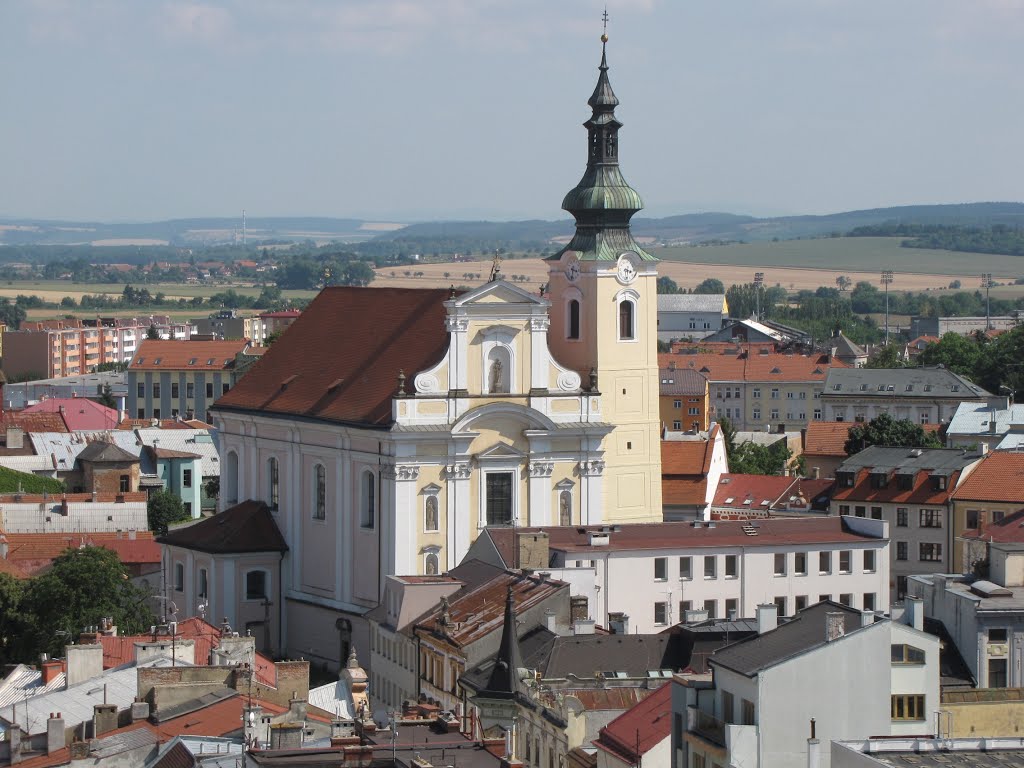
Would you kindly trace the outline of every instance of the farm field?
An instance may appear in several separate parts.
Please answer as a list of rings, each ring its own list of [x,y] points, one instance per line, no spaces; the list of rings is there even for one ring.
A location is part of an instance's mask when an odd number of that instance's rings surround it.
[[[119,296],[125,287],[125,283],[79,283],[55,280],[17,280],[0,283],[0,295],[14,299],[19,294],[39,296],[42,300],[58,302],[66,296],[71,296],[77,300],[84,294]],[[164,293],[171,299],[201,297],[205,298],[232,289],[241,295],[256,296],[260,295],[261,287],[250,283],[205,285],[180,283],[158,284],[136,284],[135,287],[148,289],[151,294]],[[297,298],[308,299],[316,295],[316,291],[286,290],[282,294],[288,298]]]

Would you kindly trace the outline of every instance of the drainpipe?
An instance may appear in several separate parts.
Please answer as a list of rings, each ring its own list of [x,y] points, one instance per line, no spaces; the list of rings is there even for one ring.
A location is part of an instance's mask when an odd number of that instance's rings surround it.
[[[814,717],[810,721],[810,738],[807,739],[807,768],[820,768],[820,740],[816,738],[816,723]]]

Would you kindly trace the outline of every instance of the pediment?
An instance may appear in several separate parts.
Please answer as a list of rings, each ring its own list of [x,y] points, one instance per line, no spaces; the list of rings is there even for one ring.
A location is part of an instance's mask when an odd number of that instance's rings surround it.
[[[515,285],[504,281],[496,281],[487,283],[462,295],[454,302],[456,307],[464,307],[469,305],[502,303],[507,304],[525,304],[539,306],[548,306],[548,301]]]
[[[428,495],[434,495],[439,494],[442,489],[441,486],[434,483],[432,483],[420,489],[421,494]]]
[[[504,443],[499,443],[478,454],[476,458],[480,460],[511,459],[520,459],[526,455],[513,447]]]

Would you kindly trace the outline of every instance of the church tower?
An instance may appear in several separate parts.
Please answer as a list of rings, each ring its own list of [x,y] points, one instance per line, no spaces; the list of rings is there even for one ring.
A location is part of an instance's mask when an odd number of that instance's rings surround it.
[[[565,197],[561,206],[575,217],[577,231],[569,244],[549,259],[549,295],[551,302],[550,349],[563,364],[584,374],[594,371],[602,420],[615,428],[604,440],[603,518],[605,522],[661,521],[662,517],[657,331],[656,258],[643,250],[630,233],[630,218],[643,207],[640,195],[627,184],[619,168],[619,130],[622,126],[614,114],[619,102],[610,85],[606,52],[607,36],[602,34],[602,54],[597,84],[588,102],[593,114],[583,125],[587,130],[587,168],[581,180]]]

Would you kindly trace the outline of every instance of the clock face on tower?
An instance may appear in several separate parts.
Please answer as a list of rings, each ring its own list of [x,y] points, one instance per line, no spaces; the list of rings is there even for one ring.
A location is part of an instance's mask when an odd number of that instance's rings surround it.
[[[580,274],[580,267],[578,261],[572,261],[567,267],[565,272],[567,279],[571,282],[575,282],[578,278]]]
[[[624,254],[619,257],[616,273],[618,280],[625,284],[631,283],[635,278],[637,273],[634,264],[627,254]]]

